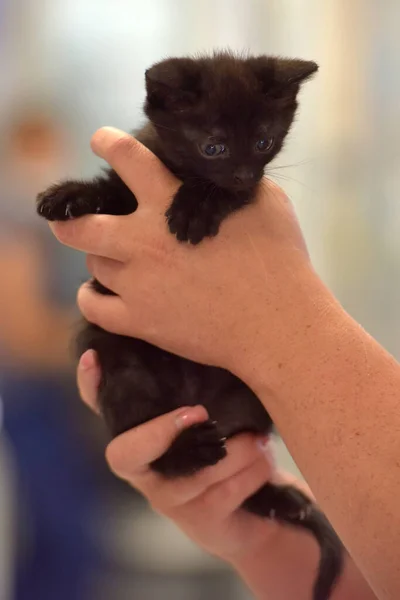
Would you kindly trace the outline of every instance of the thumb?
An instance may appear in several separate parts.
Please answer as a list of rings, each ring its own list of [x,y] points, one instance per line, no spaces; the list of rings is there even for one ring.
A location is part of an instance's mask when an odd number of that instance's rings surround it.
[[[165,210],[179,186],[179,182],[153,153],[132,136],[118,129],[111,127],[103,127],[94,134],[91,141],[91,147],[95,154],[107,161],[137,198],[139,205],[144,204],[162,205]]]

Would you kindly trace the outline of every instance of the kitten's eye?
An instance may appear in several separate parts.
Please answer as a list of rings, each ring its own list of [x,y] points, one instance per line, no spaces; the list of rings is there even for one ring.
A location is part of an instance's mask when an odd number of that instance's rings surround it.
[[[222,144],[204,144],[200,146],[201,153],[202,152],[206,157],[213,158],[219,156],[224,153],[226,152],[226,146]]]
[[[275,138],[271,137],[269,138],[261,139],[257,141],[256,146],[256,150],[260,152],[264,152],[269,151],[272,147],[274,143],[274,139]]]

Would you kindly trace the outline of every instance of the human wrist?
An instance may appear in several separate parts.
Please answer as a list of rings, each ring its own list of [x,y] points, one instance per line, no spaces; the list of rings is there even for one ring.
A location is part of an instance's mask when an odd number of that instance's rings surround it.
[[[297,530],[282,527],[280,536],[272,549],[267,545],[256,554],[244,556],[238,561],[231,563],[231,567],[235,570],[251,591],[257,600],[268,600],[272,598],[279,600],[286,600],[294,597],[298,600],[309,600],[314,582],[315,574],[319,559],[318,552],[313,540],[306,534]],[[343,573],[332,593],[332,600],[377,600],[377,596],[373,592],[358,568],[350,556],[346,555]]]
[[[259,530],[252,540],[248,530],[243,541],[242,550],[234,555],[227,556],[222,558],[244,576],[251,578],[253,574],[258,572],[259,568],[263,571],[266,565],[276,553],[277,549],[287,548],[288,546],[293,545],[293,540],[297,540],[297,530],[285,527],[278,521],[274,520],[268,520],[268,529],[264,531],[264,535],[259,535]],[[279,469],[274,473],[273,482],[278,485],[289,485],[297,488],[310,497],[313,498],[311,491],[304,480],[300,480],[290,473]],[[312,547],[316,545],[310,538]]]
[[[275,535],[271,535],[264,544],[232,561],[231,565],[243,580],[251,591],[255,598],[259,600],[268,600],[272,598],[279,600],[284,600],[295,597],[299,600],[308,600],[313,586],[315,573],[318,563],[318,548],[311,536],[294,528],[289,528],[276,524]]]
[[[398,452],[400,370],[398,362],[354,321],[327,291],[327,295],[311,328],[294,340],[296,355],[281,368],[281,380],[276,371],[265,375],[258,364],[258,378],[245,380],[254,390],[269,413],[294,459],[309,483],[322,509],[355,560],[362,568],[378,593],[390,588],[395,591],[399,588],[393,551],[398,545],[398,530],[395,526],[397,515],[393,500],[393,492],[398,486],[398,466],[396,459]],[[376,431],[385,432],[384,436],[376,436]],[[264,338],[269,340],[264,329]]]
[[[286,388],[294,378],[298,384],[298,374],[307,358],[308,348],[315,348],[315,340],[325,327],[330,325],[331,320],[339,318],[342,309],[310,265],[305,263],[297,272],[290,290],[285,290],[280,307],[276,308],[273,320],[269,308],[259,301],[255,311],[255,317],[243,333],[240,350],[236,353],[231,370],[247,384],[260,397],[264,395],[274,396],[278,399],[286,393]]]

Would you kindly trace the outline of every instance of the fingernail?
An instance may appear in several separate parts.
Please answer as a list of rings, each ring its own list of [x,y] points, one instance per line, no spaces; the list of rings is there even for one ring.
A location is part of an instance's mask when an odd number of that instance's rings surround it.
[[[259,448],[262,452],[268,451],[268,447],[270,442],[270,436],[268,435],[264,435],[257,438],[256,442]]]
[[[268,462],[272,470],[276,470],[275,447],[272,439],[270,435],[266,435],[261,437],[257,439],[257,444],[260,450],[264,455]]]
[[[177,428],[180,429],[186,428],[197,423],[204,421],[209,417],[206,410],[202,405],[198,405],[193,407],[186,407],[181,409],[176,415],[175,420]]]
[[[96,362],[95,351],[93,350],[88,350],[82,355],[79,363],[79,367],[83,370],[86,371],[91,369],[95,367],[96,366]]]

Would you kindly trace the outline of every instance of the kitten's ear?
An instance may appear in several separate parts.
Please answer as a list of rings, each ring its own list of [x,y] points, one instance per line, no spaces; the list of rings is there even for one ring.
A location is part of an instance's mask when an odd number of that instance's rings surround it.
[[[318,70],[318,66],[315,62],[296,59],[286,59],[273,57],[261,56],[248,61],[260,84],[263,93],[270,96],[275,97],[295,96],[299,90],[299,86],[310,78]]]
[[[315,74],[319,67],[315,62],[296,59],[275,59],[275,77],[276,81],[284,86],[298,85],[303,83],[311,78]]]
[[[159,62],[145,72],[147,96],[147,104],[148,108],[169,110],[172,111],[181,111],[191,107],[198,101],[200,94],[200,78],[201,74],[199,65],[193,60],[185,58],[184,59],[174,58]]]

